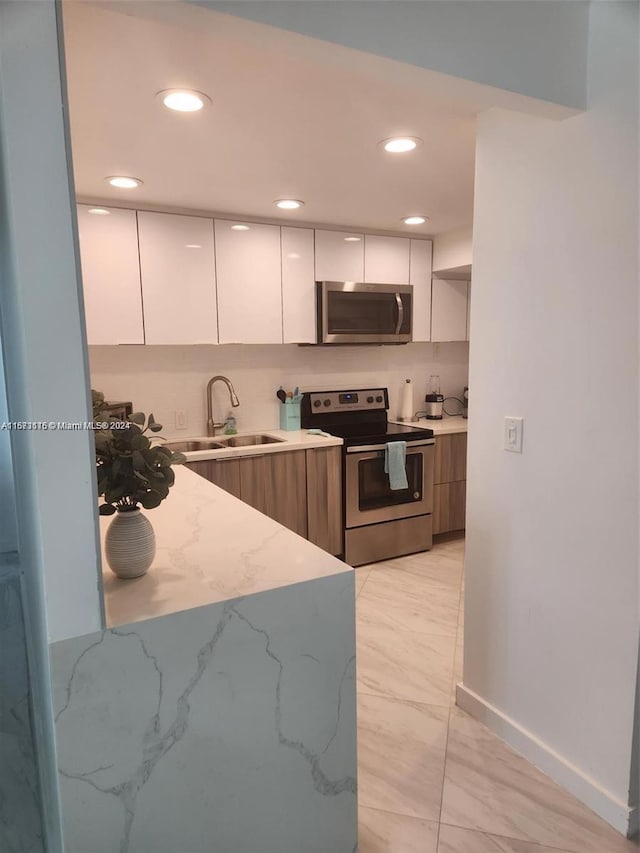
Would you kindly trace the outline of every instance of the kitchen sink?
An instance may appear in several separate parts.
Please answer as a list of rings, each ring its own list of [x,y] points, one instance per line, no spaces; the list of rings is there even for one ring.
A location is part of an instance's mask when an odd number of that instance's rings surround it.
[[[234,447],[240,447],[262,445],[266,444],[279,443],[284,441],[284,439],[262,434],[256,434],[252,435],[240,435],[227,438],[220,440],[225,443],[221,446]]]
[[[227,445],[214,440],[204,440],[177,441],[171,442],[166,442],[163,446],[174,452],[188,452],[215,449],[224,449]]]

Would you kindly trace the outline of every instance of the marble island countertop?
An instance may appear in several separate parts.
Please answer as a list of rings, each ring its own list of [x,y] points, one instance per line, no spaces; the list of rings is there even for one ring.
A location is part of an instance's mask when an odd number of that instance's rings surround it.
[[[239,431],[237,435],[241,437],[245,435],[264,435],[279,439],[272,443],[234,447],[215,448],[184,452],[188,462],[222,458],[229,458],[268,453],[310,449],[319,447],[340,446],[344,443],[341,438],[309,434],[308,430],[289,430],[267,430]],[[177,442],[198,441],[217,441],[221,442],[234,437],[218,433],[214,436],[204,436],[186,437],[174,436],[167,440],[166,444],[173,444]]]
[[[175,466],[176,480],[166,500],[158,507],[146,513],[156,532],[156,557],[148,573],[139,579],[121,580],[110,571],[104,555],[104,539],[111,517],[100,517],[106,625],[111,628],[314,579],[354,571],[350,567],[183,466]],[[310,446],[300,434],[288,449]],[[330,442],[317,436],[316,441]]]

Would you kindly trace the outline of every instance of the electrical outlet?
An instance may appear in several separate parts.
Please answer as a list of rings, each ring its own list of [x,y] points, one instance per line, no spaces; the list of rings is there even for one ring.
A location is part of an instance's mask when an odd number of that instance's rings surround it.
[[[523,417],[511,417],[507,416],[505,419],[504,442],[504,449],[511,452],[522,453],[523,435]]]
[[[174,412],[175,430],[182,430],[187,429],[188,424],[186,412],[183,410],[177,410]]]

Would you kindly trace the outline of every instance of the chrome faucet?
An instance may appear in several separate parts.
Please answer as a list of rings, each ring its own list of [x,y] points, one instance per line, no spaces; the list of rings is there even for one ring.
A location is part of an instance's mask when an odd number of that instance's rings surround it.
[[[213,418],[212,403],[212,388],[215,382],[220,381],[226,384],[230,395],[230,400],[232,407],[238,407],[240,403],[232,384],[227,377],[220,375],[216,375],[209,380],[207,387],[207,435],[214,436],[217,428],[221,428],[225,424],[221,423],[215,423]]]

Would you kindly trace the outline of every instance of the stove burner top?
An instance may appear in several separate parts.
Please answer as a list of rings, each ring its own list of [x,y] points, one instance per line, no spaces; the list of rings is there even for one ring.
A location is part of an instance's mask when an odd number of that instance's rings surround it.
[[[421,440],[433,437],[433,431],[426,428],[404,424],[389,423],[387,418],[388,396],[387,388],[317,392],[306,392],[303,398],[301,413],[302,428],[318,427],[331,434],[343,439],[346,446],[386,443],[392,441],[412,441]]]

